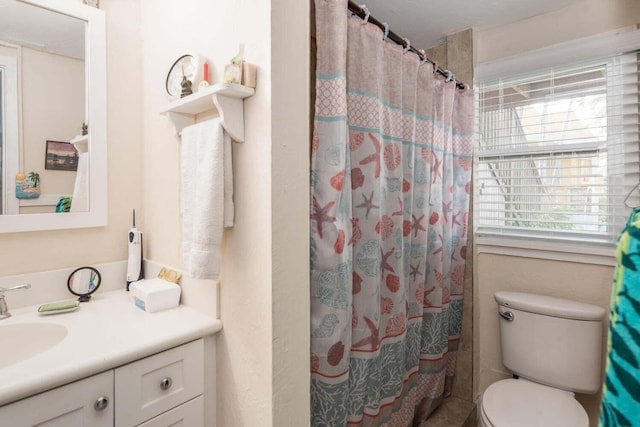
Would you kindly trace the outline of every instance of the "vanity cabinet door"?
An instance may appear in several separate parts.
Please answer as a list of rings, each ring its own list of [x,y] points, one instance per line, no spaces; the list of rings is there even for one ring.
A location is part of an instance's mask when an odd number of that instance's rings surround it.
[[[46,392],[0,407],[0,425],[14,427],[82,427],[86,426],[99,427],[110,427],[114,426],[113,383],[113,371],[106,372],[74,382]]]
[[[195,341],[173,348],[115,369],[115,393],[116,399],[115,406],[116,410],[115,417],[117,427],[133,427],[169,410],[204,393],[204,350],[203,339]]]

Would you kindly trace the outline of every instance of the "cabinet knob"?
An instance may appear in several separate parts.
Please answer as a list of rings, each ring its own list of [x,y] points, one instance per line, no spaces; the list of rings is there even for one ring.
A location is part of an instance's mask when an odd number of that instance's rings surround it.
[[[166,377],[162,379],[160,383],[160,386],[162,390],[168,390],[172,385],[172,378],[170,377]]]
[[[104,410],[108,405],[109,401],[107,397],[105,396],[101,396],[95,401],[94,405],[94,409],[97,411]]]

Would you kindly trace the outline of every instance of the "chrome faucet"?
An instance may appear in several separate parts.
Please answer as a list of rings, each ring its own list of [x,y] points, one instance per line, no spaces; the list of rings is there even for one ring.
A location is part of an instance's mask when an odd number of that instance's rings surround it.
[[[28,283],[24,283],[10,288],[0,288],[0,320],[5,319],[11,316],[11,314],[8,310],[7,305],[5,299],[4,292],[16,290],[27,290],[32,286]]]

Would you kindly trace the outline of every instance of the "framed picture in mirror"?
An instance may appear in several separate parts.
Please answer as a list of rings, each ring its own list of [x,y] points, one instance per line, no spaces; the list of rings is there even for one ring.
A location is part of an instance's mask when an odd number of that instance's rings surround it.
[[[74,145],[68,142],[51,141],[47,139],[46,144],[45,169],[52,170],[77,171],[78,163],[78,153]]]

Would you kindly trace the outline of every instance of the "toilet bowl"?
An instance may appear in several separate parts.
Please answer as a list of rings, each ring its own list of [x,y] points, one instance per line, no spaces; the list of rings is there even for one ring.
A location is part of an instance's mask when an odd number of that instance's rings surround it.
[[[582,406],[576,400],[573,393],[539,384],[522,379],[506,379],[495,383],[488,387],[482,397],[479,407],[479,418],[481,427],[589,427],[588,415]]]

